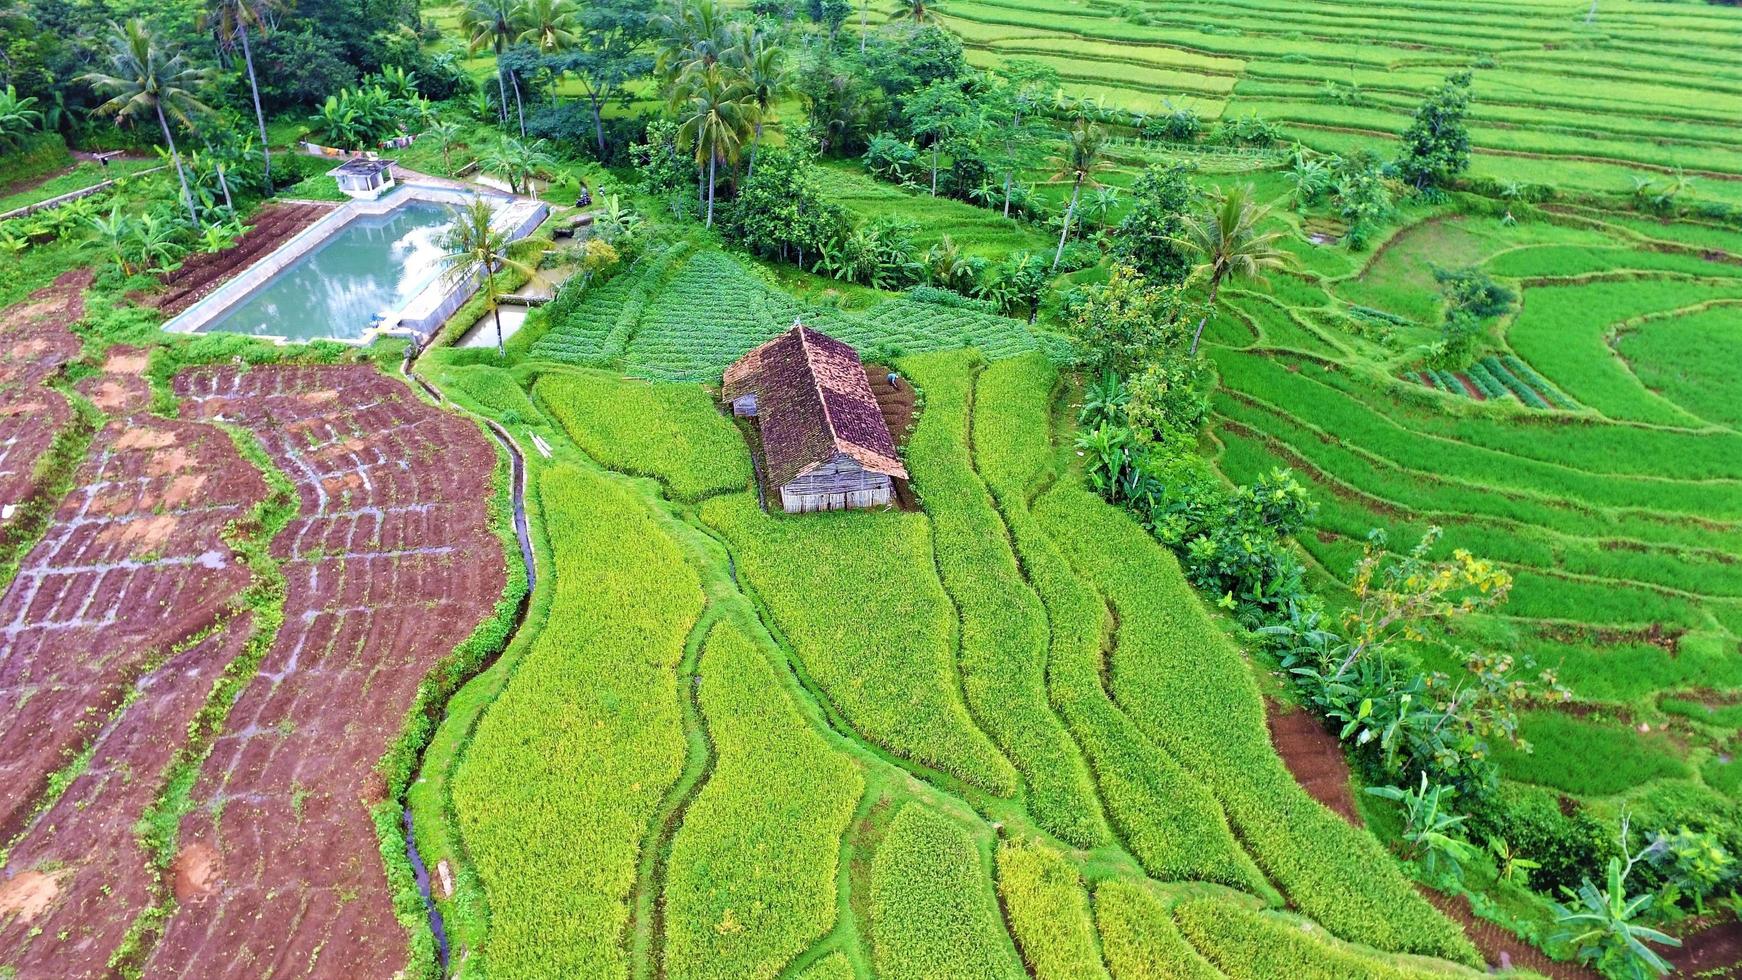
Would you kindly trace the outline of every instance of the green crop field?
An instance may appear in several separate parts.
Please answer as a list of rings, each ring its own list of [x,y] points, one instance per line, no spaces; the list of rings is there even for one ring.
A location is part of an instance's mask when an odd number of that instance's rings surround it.
[[[0,978],[185,975],[209,947],[259,975],[609,980],[1208,980],[1742,976],[1742,7],[1737,0],[351,0],[147,5],[0,3],[0,214],[0,300]],[[335,183],[337,152],[390,161],[394,188]],[[226,334],[230,316],[257,308],[298,342]],[[410,232],[383,213],[470,201]],[[298,303],[264,292],[293,248]],[[378,672],[356,690],[325,686],[360,663]],[[114,185],[76,203],[53,200],[109,176]]]

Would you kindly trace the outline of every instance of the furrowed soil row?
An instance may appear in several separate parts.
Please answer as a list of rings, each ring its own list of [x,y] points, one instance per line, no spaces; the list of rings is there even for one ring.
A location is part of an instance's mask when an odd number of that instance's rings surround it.
[[[224,531],[267,494],[259,473],[239,459],[229,438],[216,427],[137,415],[105,426],[44,536],[26,558],[0,602],[0,701],[11,708],[8,727],[0,735],[0,836],[14,836],[53,774],[84,749],[151,659],[217,622],[251,577],[224,541]]]
[[[12,708],[12,720],[0,738],[0,801],[10,848],[0,882],[0,966],[34,976],[104,977],[136,918],[154,903],[158,878],[135,834],[214,684],[250,637],[251,618],[236,609],[253,575],[224,538],[268,494],[264,481],[216,426],[139,415],[113,421],[102,430],[46,532],[0,600],[0,701]],[[110,360],[113,369],[143,368],[143,359],[126,353]],[[126,391],[138,375],[86,379]]]
[[[298,234],[331,211],[335,205],[316,202],[276,203],[265,205],[254,219],[254,225],[231,246],[215,253],[197,253],[187,258],[176,271],[161,277],[168,289],[145,298],[145,302],[172,316],[186,309],[254,262]]]
[[[236,702],[195,783],[175,863],[177,908],[145,969],[148,974],[225,976],[296,971],[331,976],[387,976],[408,966],[407,936],[397,920],[369,808],[386,792],[375,766],[399,732],[423,678],[490,614],[505,585],[502,547],[488,523],[495,452],[475,425],[422,403],[407,386],[367,366],[224,368],[185,371],[174,384],[192,415],[238,424],[256,437],[299,494],[300,511],[271,544],[286,579],[284,624],[255,677]]]
[[[82,349],[79,339],[68,328],[83,315],[83,290],[93,278],[87,269],[61,275],[54,283],[0,313],[0,535],[9,535],[23,508],[43,489],[39,463],[51,448],[58,433],[70,423],[74,414],[65,397],[46,384]]]

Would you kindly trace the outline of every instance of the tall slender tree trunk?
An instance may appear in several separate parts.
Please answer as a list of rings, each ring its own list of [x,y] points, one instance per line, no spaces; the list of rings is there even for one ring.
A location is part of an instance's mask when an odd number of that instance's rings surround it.
[[[1013,178],[1013,170],[1007,171],[1007,175],[1004,184],[1004,199],[1003,216],[1008,219],[1010,215],[1011,201]]]
[[[170,149],[171,156],[177,172],[184,202],[195,230],[199,230],[201,226],[194,204],[184,168],[166,118],[159,103],[155,108],[163,134]]]
[[[217,164],[217,173],[226,208],[234,215],[235,210],[225,170],[222,164]]]
[[[505,357],[505,345],[502,326],[500,319],[500,312],[499,305],[492,300],[492,312],[493,316],[497,342],[497,346],[499,357]]]
[[[1584,22],[1588,25],[1593,24],[1597,18],[1599,0],[1592,0],[1591,4]]]
[[[709,155],[707,211],[706,227],[711,228],[714,214],[714,206],[716,191],[716,164],[718,157],[717,151]]]
[[[274,192],[271,174],[270,147],[264,120],[256,74],[251,54],[251,49],[246,25],[238,21],[238,30],[250,84],[253,103],[260,135],[264,169],[264,182],[267,195],[271,196]]]
[[[1060,239],[1051,269],[1055,272],[1062,258],[1062,251],[1067,239],[1078,201],[1082,181],[1080,177],[1074,185],[1072,194],[1064,220]]]
[[[1219,269],[1212,278],[1212,285],[1206,311],[1195,329],[1193,339],[1188,356],[1196,356],[1202,336],[1209,318],[1214,313],[1214,307],[1219,291],[1219,287],[1224,275]]]
[[[606,154],[606,147],[602,124],[602,116],[599,96],[590,91],[588,96],[595,125],[595,133],[600,163],[604,163]]]
[[[511,70],[508,74],[514,90],[520,136],[523,140],[526,136],[523,105],[517,74]]]
[[[867,36],[867,14],[868,0],[862,0],[860,13],[861,47],[861,55],[864,56],[866,52]]]
[[[763,134],[763,123],[759,121],[755,124],[752,147],[747,171],[746,178],[753,177],[756,163],[759,144]]]
[[[935,197],[937,194],[937,188],[939,164],[939,142],[934,138],[932,157],[931,180],[931,196]]]
[[[499,123],[505,124],[507,120],[506,110],[507,96],[507,89],[505,75],[505,70],[500,63],[501,50],[498,46],[498,78],[500,99],[499,104]]]

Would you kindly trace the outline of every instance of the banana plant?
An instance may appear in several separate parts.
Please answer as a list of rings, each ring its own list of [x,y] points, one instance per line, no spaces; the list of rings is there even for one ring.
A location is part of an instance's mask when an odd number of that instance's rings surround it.
[[[1573,945],[1581,961],[1593,966],[1608,976],[1639,980],[1666,975],[1671,971],[1670,965],[1650,944],[1679,947],[1681,941],[1636,921],[1648,911],[1655,898],[1651,893],[1629,896],[1626,881],[1636,857],[1624,863],[1619,857],[1610,859],[1607,869],[1607,888],[1600,889],[1587,877],[1573,896],[1577,901],[1571,905],[1552,904],[1555,922],[1562,930],[1551,939]]]
[[[1392,786],[1366,788],[1366,793],[1399,802],[1406,818],[1402,834],[1405,858],[1419,861],[1428,875],[1437,875],[1443,862],[1453,877],[1461,876],[1462,864],[1475,856],[1475,848],[1458,836],[1467,817],[1452,813],[1443,798],[1448,787],[1429,784],[1427,774],[1423,771],[1419,786],[1409,790]]]

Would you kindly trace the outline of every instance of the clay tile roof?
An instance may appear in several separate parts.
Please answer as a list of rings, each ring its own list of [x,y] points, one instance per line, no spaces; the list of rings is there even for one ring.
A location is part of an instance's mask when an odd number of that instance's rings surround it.
[[[754,392],[769,479],[774,486],[783,486],[842,452],[868,470],[903,479],[907,478],[886,423],[869,386],[861,360],[853,347],[797,323],[789,330],[746,354],[723,373],[722,394],[728,401]]]

